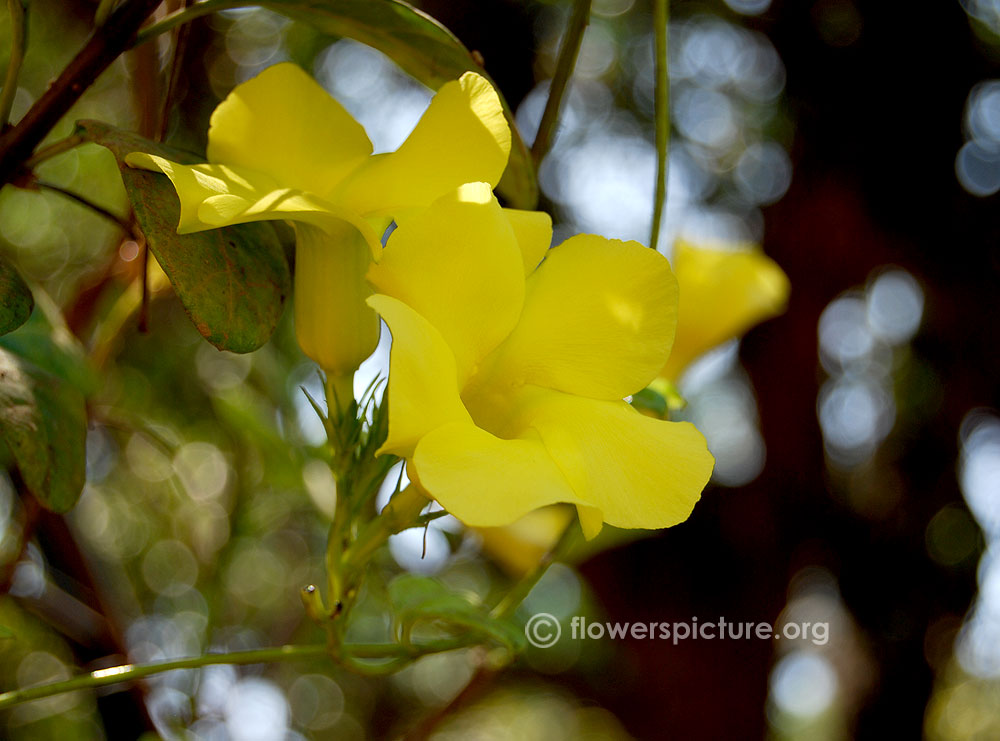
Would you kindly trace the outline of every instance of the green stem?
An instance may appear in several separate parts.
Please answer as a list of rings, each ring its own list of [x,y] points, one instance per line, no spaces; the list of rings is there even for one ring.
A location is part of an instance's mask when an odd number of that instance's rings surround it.
[[[0,91],[0,130],[7,125],[16,93],[18,79],[26,48],[27,30],[27,12],[21,0],[8,0],[8,7],[11,20],[12,32],[10,57],[4,80],[3,87]]]
[[[124,219],[116,215],[103,207],[93,203],[83,196],[50,183],[40,180],[36,180],[34,184],[39,188],[57,193],[85,207],[117,225],[127,234],[138,240],[141,236],[136,234],[134,226]]]
[[[575,526],[575,519],[564,530],[559,539],[540,561],[533,571],[528,574],[515,584],[511,589],[491,611],[490,616],[495,619],[501,619],[511,616],[545,574],[553,562],[565,560],[567,554],[576,543],[579,531]]]
[[[572,13],[560,51],[555,73],[550,85],[548,98],[532,148],[532,157],[537,168],[550,147],[560,110],[563,96],[573,71],[586,27],[589,21],[591,0],[575,0]]]
[[[326,563],[330,596],[330,612],[333,617],[350,609],[361,585],[367,564],[376,551],[393,535],[415,524],[422,509],[428,504],[428,500],[411,485],[395,495],[380,514],[363,527],[355,540],[348,545],[335,515],[327,546]]]
[[[325,565],[327,576],[327,591],[329,603],[327,610],[327,616],[332,618],[338,616],[344,609],[347,589],[341,567],[341,563],[345,546],[347,522],[344,517],[348,507],[341,505],[344,499],[343,492],[338,482],[337,500],[334,518],[329,531],[325,557]]]
[[[657,154],[657,169],[653,216],[650,239],[650,248],[657,249],[662,218],[667,195],[668,158],[670,129],[669,102],[668,43],[669,0],[653,0],[653,20],[655,44],[655,89],[654,94],[655,116],[655,135]]]
[[[327,372],[325,379],[325,392],[327,404],[327,429],[332,452],[331,468],[336,484],[336,498],[334,516],[329,530],[325,558],[327,577],[327,591],[329,606],[326,613],[328,618],[336,618],[344,609],[347,589],[341,567],[341,560],[350,535],[351,520],[352,480],[350,474],[353,461],[353,450],[348,441],[350,430],[356,423],[351,414],[353,395],[353,374],[341,376]]]
[[[335,425],[343,422],[343,417],[351,412],[351,408],[355,401],[354,394],[354,372],[344,375],[334,375],[332,371],[327,373],[325,385],[328,407],[328,415]]]
[[[78,146],[86,143],[85,139],[76,133],[44,147],[40,147],[34,154],[25,161],[24,165],[26,169],[30,170],[39,164],[53,157],[71,150]]]
[[[420,512],[430,501],[412,485],[401,491],[389,501],[379,516],[367,524],[356,540],[345,553],[342,563],[347,571],[355,571],[363,567],[379,547],[391,536],[415,524]]]
[[[21,703],[74,691],[91,689],[139,679],[176,669],[190,669],[222,664],[241,665],[310,659],[328,655],[328,647],[324,645],[285,645],[285,646],[216,654],[211,654],[137,665],[128,664],[96,671],[66,680],[15,690],[0,694],[0,710]],[[422,656],[451,651],[471,645],[466,638],[436,640],[414,645],[383,643],[352,644],[341,646],[338,658],[345,666],[360,673],[378,675],[397,670],[403,665]],[[365,663],[365,660],[386,662],[379,664]]]
[[[441,639],[420,644],[407,645],[390,643],[351,644],[343,646],[343,655],[355,660],[375,660],[386,659],[415,658],[428,654],[446,652],[471,645],[467,639],[459,638],[452,639]]]
[[[416,659],[427,655],[448,652],[476,644],[466,636],[452,639],[442,639],[421,644],[408,645],[396,644],[375,644],[343,646],[336,658],[345,667],[355,672],[371,676],[379,676],[396,672]],[[377,664],[364,661],[365,660],[387,660]]]
[[[210,654],[138,665],[129,664],[96,671],[66,680],[7,692],[0,695],[0,709],[31,700],[43,698],[78,690],[89,689],[137,679],[176,669],[188,669],[217,664],[251,664],[304,659],[322,656],[328,651],[323,645],[296,646],[287,645],[282,647],[259,649],[221,654]],[[363,651],[361,655],[371,658],[395,657],[399,652],[394,644],[385,644],[387,650],[378,655],[373,646],[359,646]]]

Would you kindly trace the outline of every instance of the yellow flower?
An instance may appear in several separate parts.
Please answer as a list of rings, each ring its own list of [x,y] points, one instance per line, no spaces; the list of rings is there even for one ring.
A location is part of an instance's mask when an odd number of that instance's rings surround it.
[[[680,239],[675,245],[672,265],[679,287],[678,323],[672,350],[659,378],[652,383],[653,388],[667,395],[676,394],[673,385],[691,362],[705,352],[726,341],[740,336],[756,324],[781,313],[784,309],[789,291],[789,282],[781,268],[754,245],[737,245],[725,248],[696,246]],[[565,507],[549,507],[531,513],[508,527],[481,529],[482,547],[497,563],[516,576],[527,573],[551,550],[571,520]]]
[[[381,236],[393,217],[403,210],[425,206],[467,181],[485,181],[495,185],[506,167],[511,137],[496,93],[485,79],[471,72],[441,88],[411,135],[395,153],[372,155],[372,146],[362,126],[297,65],[281,62],[236,87],[214,111],[208,132],[207,164],[185,166],[154,155],[133,152],[126,159],[130,165],[163,172],[172,181],[181,202],[179,234],[260,220],[290,220],[296,229],[295,307],[297,336],[303,351],[334,377],[348,375],[371,353],[378,339],[378,318],[364,302],[371,292],[363,278],[372,259],[379,258]]]
[[[736,245],[732,248],[697,246],[681,239],[675,243],[672,264],[679,286],[678,327],[672,351],[660,375],[675,384],[686,367],[700,355],[729,340],[739,337],[755,325],[784,311],[789,291],[789,280],[777,264],[752,245]]]
[[[559,502],[576,505],[585,534],[593,538],[605,522],[624,528],[662,528],[686,520],[711,474],[713,460],[700,433],[691,424],[658,421],[637,413],[622,398],[645,387],[664,365],[674,335],[677,288],[667,260],[643,246],[581,234],[546,252],[552,233],[548,218],[500,209],[488,184],[475,182],[439,200],[428,209],[406,215],[391,236],[381,262],[368,272],[378,294],[368,300],[393,331],[388,396],[390,433],[382,450],[408,459],[411,478],[447,510],[470,526],[503,526],[540,507]]]

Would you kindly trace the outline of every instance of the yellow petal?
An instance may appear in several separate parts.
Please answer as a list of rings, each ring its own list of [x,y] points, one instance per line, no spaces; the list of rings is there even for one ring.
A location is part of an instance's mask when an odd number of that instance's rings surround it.
[[[538,566],[540,561],[555,545],[564,531],[572,524],[573,508],[565,505],[554,505],[533,511],[508,526],[493,528],[481,528],[476,531],[482,541],[482,550],[486,553],[509,574],[516,577],[524,576]]]
[[[557,466],[549,456],[544,445],[536,439],[501,439],[469,423],[455,423],[438,428],[422,439],[417,446],[412,461],[422,488],[439,502],[445,509],[467,525],[478,527],[493,527],[509,524],[537,508],[560,502],[576,503],[580,501]]]
[[[399,209],[416,206],[428,206],[439,197],[468,182],[486,182],[496,185],[506,165],[511,138],[498,96],[486,79],[468,71],[460,80],[447,83],[440,89],[416,127],[397,152],[375,156],[341,185],[335,200],[367,216],[392,215]]]
[[[294,304],[296,337],[304,353],[319,364],[328,375],[350,377],[357,368],[374,350],[379,338],[379,321],[373,309],[365,303],[372,292],[364,277],[371,260],[370,250],[359,232],[350,224],[341,221],[339,229],[330,233],[307,224],[296,225],[296,251]]]
[[[710,477],[714,464],[703,437],[690,423],[656,420],[641,414],[624,402],[593,400],[538,388],[528,400],[525,414],[583,503],[600,511],[603,521],[617,527],[651,529],[669,527],[687,519]],[[595,535],[596,519],[581,507],[581,524],[589,538]]]
[[[583,534],[587,540],[591,540],[601,532],[604,520],[603,513],[599,508],[579,505],[577,507],[578,517]]]
[[[546,213],[538,211],[530,211],[505,208],[504,213],[514,231],[522,256],[525,277],[530,275],[545,256],[552,242],[552,224],[551,217]]]
[[[384,319],[392,334],[388,396],[390,414],[388,438],[378,453],[388,452],[403,457],[410,457],[418,441],[435,428],[454,422],[473,423],[459,397],[454,356],[439,332],[425,319],[407,305],[390,296],[374,295],[367,302]]]
[[[311,77],[295,64],[286,62],[269,67],[253,78],[235,87],[212,114],[208,136],[207,156],[210,162],[251,169],[269,176],[284,187],[308,191],[323,197],[328,196],[343,179],[367,160],[372,151],[372,146],[362,126]]]
[[[674,336],[677,286],[667,260],[661,255],[632,241],[625,243],[593,235],[578,235],[549,251],[545,261],[529,279],[520,323],[499,351],[498,374],[513,380],[539,385],[589,397],[619,400],[645,387],[657,375],[666,360]]]
[[[744,249],[739,251],[698,247],[681,240],[675,244],[673,264],[680,289],[677,332],[672,352],[662,372],[663,376],[676,382],[687,366],[701,354],[726,341],[740,336],[756,324],[784,311],[789,291],[789,280],[777,264],[756,248]]]
[[[356,214],[327,202],[312,194],[283,187],[268,176],[252,170],[213,164],[182,165],[158,156],[137,152],[126,155],[126,163],[133,167],[165,173],[174,186],[180,201],[180,217],[177,231],[182,235],[235,224],[271,220],[289,220],[309,224],[335,233],[345,221],[353,225],[365,239],[373,256],[377,257],[381,249],[380,236],[370,224]]]
[[[379,263],[373,266],[368,277],[379,292],[396,298],[410,306],[438,330],[448,344],[457,362],[460,388],[481,359],[506,337],[517,322],[524,298],[524,281],[521,255],[512,229],[487,183],[467,185],[437,201],[428,209],[409,215],[391,235]]]

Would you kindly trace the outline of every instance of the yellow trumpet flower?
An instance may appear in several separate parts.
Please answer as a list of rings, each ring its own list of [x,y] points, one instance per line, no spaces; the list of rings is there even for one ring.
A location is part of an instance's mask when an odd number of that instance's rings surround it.
[[[259,220],[289,220],[296,231],[295,308],[297,338],[304,352],[335,378],[348,377],[377,345],[379,322],[364,300],[372,293],[363,278],[371,261],[380,257],[382,235],[394,216],[407,209],[426,206],[467,181],[485,181],[495,186],[506,166],[511,136],[497,94],[486,80],[472,72],[442,86],[412,133],[396,152],[376,155],[362,126],[295,63],[280,63],[235,87],[213,112],[208,134],[207,163],[190,166],[145,153],[131,153],[126,160],[132,166],[163,172],[170,178],[181,204],[178,232],[183,234]]]
[[[648,385],[665,363],[675,331],[677,287],[667,259],[638,244],[581,234],[546,252],[551,236],[551,226],[501,210],[487,183],[474,183],[401,220],[369,278],[378,293],[368,300],[393,332],[388,392],[390,432],[382,450],[407,458],[411,480],[468,526],[503,526],[540,507],[559,502],[576,505],[586,537],[595,537],[605,522],[623,528],[663,528],[687,519],[715,464],[702,436],[691,424],[655,420],[637,412],[622,399]]]

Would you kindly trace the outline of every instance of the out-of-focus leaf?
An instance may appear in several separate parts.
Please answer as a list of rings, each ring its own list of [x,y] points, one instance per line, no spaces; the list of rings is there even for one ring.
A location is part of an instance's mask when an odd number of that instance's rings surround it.
[[[525,636],[512,622],[491,618],[483,606],[475,604],[460,594],[452,591],[434,579],[411,574],[403,574],[394,579],[389,586],[389,593],[397,623],[406,635],[416,622],[427,621],[477,632],[514,652],[524,648]]]
[[[42,370],[68,382],[82,394],[89,395],[95,391],[99,383],[99,379],[79,341],[68,328],[58,307],[44,291],[36,289],[36,309],[27,323],[16,331],[0,338],[0,348],[5,348],[21,358],[25,359]]]
[[[47,625],[42,619],[23,609],[14,597],[0,596],[0,621],[16,636],[16,640],[0,640],[0,686],[5,690],[31,683],[49,681],[80,673],[75,658],[62,634]],[[95,693],[78,691],[44,699],[5,713],[0,733],[5,741],[98,741],[109,737],[98,713]],[[42,710],[24,713],[23,708]]]
[[[446,28],[430,16],[399,0],[267,0],[260,5],[309,25],[326,34],[352,38],[380,50],[395,61],[405,72],[434,90],[470,70],[489,78],[482,66],[468,49]],[[538,201],[538,184],[530,153],[519,135],[510,106],[499,95],[512,133],[512,144],[509,162],[497,189],[510,206],[523,209],[535,209]]]
[[[5,334],[19,327],[26,322],[31,314],[34,303],[32,293],[14,267],[5,259],[0,256],[0,335]]]
[[[244,386],[212,395],[212,407],[218,419],[234,437],[239,438],[260,453],[269,485],[291,489],[302,489],[303,452],[282,438],[273,413],[269,414],[266,401]]]
[[[188,314],[201,334],[212,344],[221,349],[242,353],[257,349],[269,339],[282,313],[283,303],[291,288],[289,271],[282,247],[273,226],[266,222],[239,225],[178,236],[179,202],[174,189],[165,176],[131,168],[124,164],[124,156],[136,151],[156,154],[184,164],[192,164],[204,160],[194,155],[161,145],[97,121],[80,121],[77,125],[80,136],[110,149],[118,161],[124,184],[139,224],[153,253],[169,279]]]
[[[0,640],[9,639],[15,638],[15,634],[8,628],[3,625],[0,625]]]
[[[43,506],[55,512],[67,512],[76,502],[84,485],[85,473],[86,413],[83,393],[66,381],[46,373],[8,351],[0,349],[0,432],[10,451],[27,487]]]

